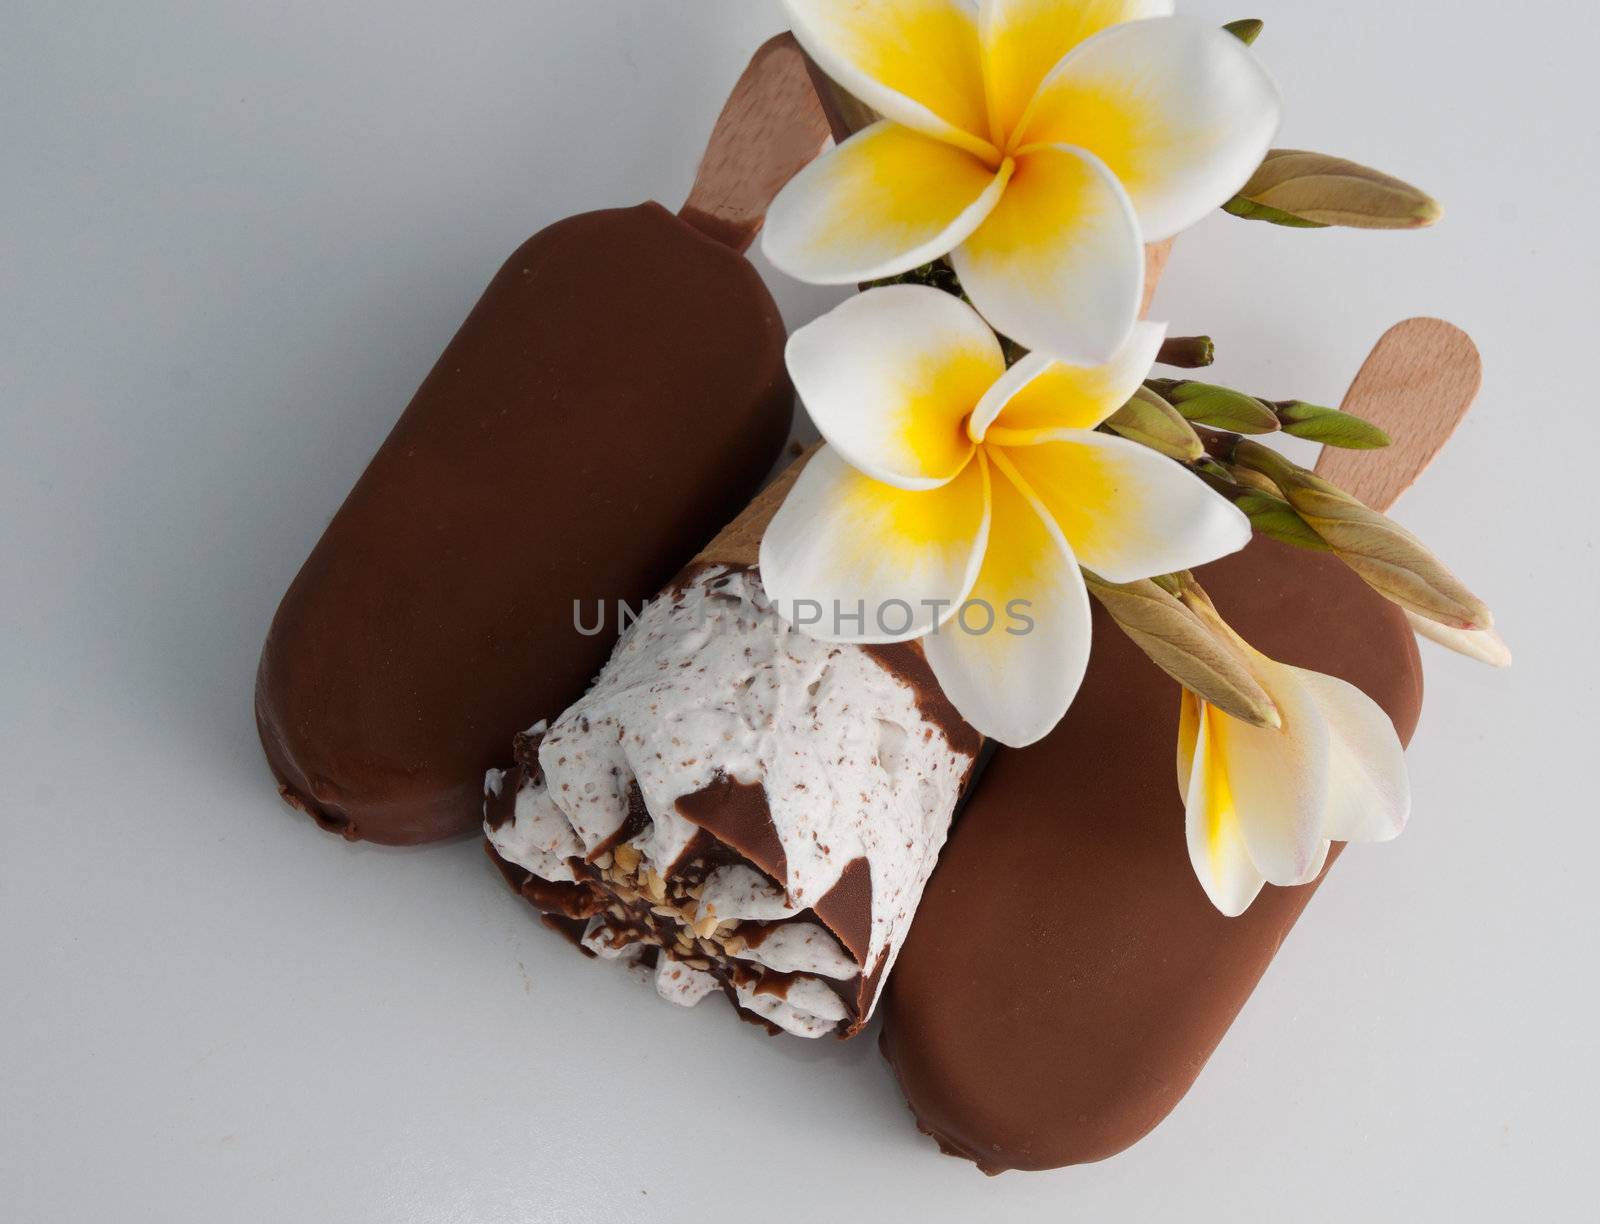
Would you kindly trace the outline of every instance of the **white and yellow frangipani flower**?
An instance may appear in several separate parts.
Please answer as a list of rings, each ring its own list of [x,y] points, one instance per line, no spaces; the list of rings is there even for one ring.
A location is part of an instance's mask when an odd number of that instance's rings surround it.
[[[1086,366],[1106,362],[1124,345],[1143,294],[1143,244],[1171,237],[1226,201],[1257,169],[1278,126],[1278,90],[1239,38],[1203,21],[1174,17],[1168,0],[783,0],[796,37],[829,76],[883,116],[802,171],[779,195],[768,214],[763,244],[771,263],[802,281],[847,284],[895,275],[949,253],[969,297],[995,329],[1028,347]]]
[[[1223,915],[1238,916],[1250,906],[1265,883],[1288,886],[1311,882],[1322,872],[1332,841],[1385,842],[1401,833],[1410,811],[1410,794],[1402,747],[1389,716],[1358,688],[1337,678],[1275,662],[1234,638],[1283,718],[1281,728],[1258,728],[1232,718],[1187,690],[1182,692],[1177,760],[1179,789],[1185,798],[1187,843],[1193,867],[1210,900]]]
[[[961,300],[933,288],[903,285],[869,290],[793,334],[786,351],[789,373],[827,444],[811,459],[763,537],[759,558],[763,584],[780,612],[818,638],[879,643],[919,638],[939,683],[965,719],[983,733],[1013,747],[1037,740],[1059,720],[1079,687],[1089,652],[1089,604],[1079,563],[1112,581],[1127,582],[1204,563],[1242,547],[1251,536],[1247,518],[1180,465],[1136,444],[1095,430],[1147,377],[1165,327],[1141,322],[1109,363],[1085,368],[1032,353],[1007,370],[1000,343],[981,317]]]

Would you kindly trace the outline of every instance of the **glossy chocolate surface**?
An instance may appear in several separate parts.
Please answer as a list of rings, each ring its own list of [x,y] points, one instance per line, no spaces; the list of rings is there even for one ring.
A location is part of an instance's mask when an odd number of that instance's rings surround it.
[[[984,1170],[1043,1169],[1101,1159],[1127,1148],[1165,1117],[1197,1077],[1318,885],[1265,889],[1245,916],[1227,919],[1211,908],[1188,860],[1175,763],[1179,690],[1096,607],[1093,657],[1082,689],[1064,721],[1044,741],[1023,750],[1000,750],[979,780],[932,877],[887,989],[882,1044],[921,1126],[949,1152],[975,1160]],[[1415,640],[1402,614],[1331,557],[1259,539],[1244,551],[1199,572],[1223,615],[1260,650],[1285,662],[1338,676],[1362,688],[1390,714],[1403,740],[1409,740],[1420,711],[1423,684]]]
[[[281,601],[257,673],[256,710],[263,746],[286,799],[347,837],[396,844],[424,842],[478,828],[484,769],[502,762],[509,733],[570,705],[600,669],[616,639],[616,600],[638,607],[747,502],[780,453],[790,420],[793,396],[781,360],[786,335],[775,304],[749,262],[654,203],[563,219],[530,239],[502,267],[332,521]],[[606,630],[588,637],[573,627],[575,599],[591,627],[603,601]]]

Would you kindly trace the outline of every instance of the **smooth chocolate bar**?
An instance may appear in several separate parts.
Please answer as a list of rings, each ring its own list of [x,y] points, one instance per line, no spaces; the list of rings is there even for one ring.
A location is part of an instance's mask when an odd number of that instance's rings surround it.
[[[923,1131],[987,1171],[1050,1168],[1105,1158],[1131,1145],[1164,1118],[1191,1085],[1257,983],[1317,886],[1267,887],[1240,918],[1219,915],[1196,880],[1186,847],[1184,809],[1175,778],[1179,689],[1096,607],[1093,654],[1083,686],[1062,724],[1035,746],[996,752],[954,831],[928,888],[888,990],[881,1043]],[[1390,715],[1403,742],[1409,740],[1421,709],[1422,676],[1415,640],[1403,614],[1334,558],[1258,538],[1243,551],[1198,571],[1219,609],[1243,637],[1272,658],[1339,677],[1361,688]]]
[[[574,607],[643,602],[749,499],[780,453],[790,422],[793,395],[783,365],[784,328],[773,298],[742,254],[779,186],[822,147],[827,128],[797,45],[785,35],[760,49],[725,108],[682,216],[653,203],[581,214],[556,223],[524,243],[499,271],[317,543],[276,612],[261,657],[254,705],[262,744],[285,799],[347,837],[404,845],[461,833],[478,826],[483,771],[502,760],[508,731],[576,699],[604,662],[617,636],[613,618],[597,634],[580,630]]]

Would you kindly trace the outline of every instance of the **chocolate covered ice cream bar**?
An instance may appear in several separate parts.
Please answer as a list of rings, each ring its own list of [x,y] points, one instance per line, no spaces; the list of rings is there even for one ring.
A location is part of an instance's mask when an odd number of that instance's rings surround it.
[[[588,952],[650,965],[662,996],[687,1005],[720,990],[750,1019],[803,1036],[852,1035],[866,1022],[903,939],[980,746],[978,736],[954,715],[915,644],[863,648],[815,641],[782,619],[768,603],[753,564],[755,543],[790,481],[775,485],[642,614],[622,638],[591,691],[550,724],[519,737],[515,767],[488,775],[485,827],[489,849],[512,885]]]
[[[970,1158],[987,1171],[1048,1168],[1100,1159],[1127,1148],[1162,1120],[1192,1085],[1320,884],[1265,888],[1242,916],[1218,914],[1195,877],[1186,845],[1183,799],[1174,778],[1179,715],[1179,689],[1096,608],[1093,653],[1083,686],[1062,724],[1036,745],[994,755],[931,880],[887,996],[882,1045],[920,1125],[948,1152]],[[1364,691],[1388,714],[1402,743],[1409,742],[1421,711],[1421,663],[1407,616],[1333,556],[1259,539],[1198,573],[1225,618],[1255,647],[1282,662],[1336,676]],[[1416,440],[1409,446],[1361,454],[1325,451],[1317,471],[1336,470],[1377,509],[1386,509],[1425,467],[1470,405],[1482,376],[1476,349],[1465,334],[1438,319],[1400,323],[1378,342],[1342,406]]]
[[[574,624],[575,601],[643,601],[751,496],[778,456],[790,423],[793,396],[781,359],[786,334],[775,303],[743,255],[776,189],[821,148],[828,130],[799,49],[786,35],[760,49],[721,116],[689,201],[677,216],[655,203],[571,216],[527,240],[499,271],[317,543],[277,609],[261,657],[254,705],[261,741],[285,799],[344,836],[396,844],[424,842],[477,827],[484,769],[503,759],[506,731],[575,699],[608,656],[615,631],[585,635]]]
[[[1129,1146],[1165,1117],[1194,1081],[1317,887],[1269,888],[1237,919],[1218,914],[1194,876],[1185,842],[1183,802],[1173,778],[1180,690],[1096,607],[1093,655],[1080,693],[1060,726],[1035,746],[998,752],[975,789],[926,893],[888,994],[882,1044],[921,1128],[986,1171],[1050,1168],[1104,1158]],[[1421,700],[1421,662],[1405,616],[1332,557],[1257,538],[1246,550],[1198,571],[1220,611],[1246,639],[1272,657],[1353,682],[1389,713],[1404,741],[1415,727]]]

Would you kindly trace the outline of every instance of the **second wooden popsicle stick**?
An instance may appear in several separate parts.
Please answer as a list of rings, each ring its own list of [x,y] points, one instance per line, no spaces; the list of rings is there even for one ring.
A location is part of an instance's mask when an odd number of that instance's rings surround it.
[[[809,75],[806,56],[790,33],[769,39],[756,51],[723,107],[701,160],[694,184],[679,215],[687,222],[737,251],[746,250],[761,228],[772,199],[795,174],[817,156],[830,137],[829,122]]]
[[[1392,445],[1372,452],[1323,448],[1314,471],[1378,511],[1386,511],[1414,483],[1446,443],[1474,402],[1482,381],[1481,360],[1476,346],[1464,331],[1438,318],[1418,317],[1397,322],[1377,342],[1346,393],[1341,408],[1390,432]]]

